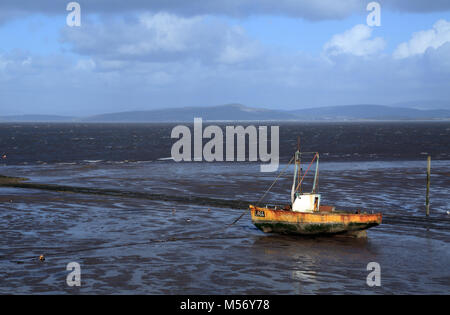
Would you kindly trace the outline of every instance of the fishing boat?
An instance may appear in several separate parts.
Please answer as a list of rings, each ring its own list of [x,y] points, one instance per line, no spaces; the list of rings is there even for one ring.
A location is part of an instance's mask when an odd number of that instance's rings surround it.
[[[363,213],[359,210],[350,212],[337,210],[332,206],[321,205],[321,196],[318,191],[319,177],[319,152],[311,152],[301,153],[298,144],[298,149],[286,167],[286,170],[292,162],[295,161],[295,167],[291,192],[291,204],[284,206],[267,206],[262,207],[258,206],[250,205],[252,223],[263,232],[272,233],[306,235],[344,234],[357,237],[363,237],[367,236],[366,230],[382,223],[382,213]],[[310,192],[304,192],[303,189],[304,180],[315,161],[315,171],[312,184],[312,188]],[[301,158],[307,155],[313,156],[311,161],[306,171],[302,175]],[[270,190],[281,174],[280,174],[268,190]]]

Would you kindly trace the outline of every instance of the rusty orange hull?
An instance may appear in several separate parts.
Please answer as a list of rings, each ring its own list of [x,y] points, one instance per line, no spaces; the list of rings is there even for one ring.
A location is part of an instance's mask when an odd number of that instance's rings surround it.
[[[283,210],[277,210],[257,207],[250,205],[252,221],[255,226],[264,232],[271,233],[310,235],[329,234],[335,234],[362,231],[381,224],[382,220],[382,214],[356,214],[341,212],[327,212],[305,213]]]

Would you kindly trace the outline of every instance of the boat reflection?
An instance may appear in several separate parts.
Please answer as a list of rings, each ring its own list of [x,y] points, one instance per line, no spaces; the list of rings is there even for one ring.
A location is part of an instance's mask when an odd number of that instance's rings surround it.
[[[274,234],[255,238],[252,249],[258,255],[262,255],[267,268],[285,269],[285,275],[293,283],[294,289],[298,294],[330,293],[341,290],[349,282],[348,277],[351,273],[352,278],[361,278],[361,286],[365,284],[367,262],[376,261],[377,249],[367,238],[359,239],[345,237],[311,237],[280,235]]]

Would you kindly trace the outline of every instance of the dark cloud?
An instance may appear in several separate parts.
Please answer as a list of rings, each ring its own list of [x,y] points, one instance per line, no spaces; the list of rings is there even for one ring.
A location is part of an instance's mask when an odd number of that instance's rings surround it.
[[[343,0],[339,1],[331,0],[280,0],[276,1],[268,0],[159,0],[129,0],[125,1],[121,0],[78,0],[84,13],[122,13],[128,11],[148,11],[157,12],[162,11],[187,16],[204,15],[206,14],[215,15],[215,14],[240,17],[249,15],[270,14],[291,16],[314,20],[327,19],[339,19],[347,16],[356,10],[361,9],[361,0]],[[69,0],[42,0],[36,1],[14,0],[2,0],[0,7],[2,11],[16,10],[32,13],[39,13],[60,14],[64,13]]]
[[[209,15],[223,15],[237,17],[243,17],[251,15],[277,15],[314,20],[341,19],[356,13],[365,13],[369,0],[279,0],[158,0],[95,0],[78,0],[84,14],[96,14],[111,13],[122,14],[135,11],[166,12],[184,16]],[[26,13],[65,14],[65,9],[70,0],[41,0],[37,1],[21,0],[2,0],[0,4],[1,19],[16,16],[17,12]],[[383,8],[392,9],[407,12],[423,12],[450,11],[450,0],[434,0],[430,1],[416,0],[379,0]]]
[[[434,12],[443,12],[450,11],[450,1],[446,0],[434,0],[430,1],[420,0],[378,0],[382,7],[384,7],[395,10],[405,12],[413,12],[417,13]]]

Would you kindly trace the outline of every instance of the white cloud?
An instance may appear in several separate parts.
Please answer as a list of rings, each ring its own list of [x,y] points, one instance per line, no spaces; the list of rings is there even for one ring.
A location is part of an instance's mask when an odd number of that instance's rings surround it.
[[[450,77],[450,41],[440,47],[436,49],[428,50],[425,55],[427,59],[430,68],[438,72],[443,74],[443,78],[444,82],[448,82],[448,77]]]
[[[323,58],[306,54],[263,54],[251,63],[243,63],[238,66],[219,63],[203,63],[189,58],[170,62],[150,62],[131,60],[105,60],[98,57],[94,62],[83,56],[79,61],[70,59],[11,53],[0,56],[0,62],[6,65],[4,71],[0,70],[0,114],[16,109],[29,113],[39,112],[75,115],[83,115],[136,109],[147,109],[176,106],[213,105],[235,101],[250,105],[284,109],[306,107],[364,103],[387,104],[413,99],[450,99],[450,91],[448,87],[450,42],[437,50],[433,50],[421,57],[398,60],[384,54],[375,58],[362,58],[347,53],[334,58],[338,62],[328,63]],[[30,56],[32,60],[31,64],[23,64]]]
[[[385,48],[386,44],[384,39],[380,37],[371,39],[373,29],[366,25],[360,24],[343,33],[334,35],[324,46],[324,50],[327,55],[334,56],[342,54],[348,54],[358,56],[366,56],[373,55],[380,52]]]
[[[438,21],[434,24],[433,28],[429,30],[420,31],[413,34],[411,39],[407,42],[401,43],[394,52],[393,56],[398,59],[407,58],[411,56],[424,54],[428,50],[426,49],[432,48],[436,49],[442,46],[446,43],[450,42],[450,23],[443,19]]]
[[[201,17],[187,18],[179,17],[171,14],[163,13],[159,13],[155,14],[144,14],[139,17],[140,24],[135,27],[142,27],[144,32],[147,32],[149,36],[140,40],[136,43],[132,43],[127,47],[131,48],[127,51],[126,47],[122,47],[124,53],[128,52],[132,54],[148,53],[154,51],[179,52],[188,50],[190,47],[195,46],[194,38],[200,30],[203,20]]]
[[[257,55],[259,51],[257,42],[247,37],[244,30],[237,26],[232,26],[211,17],[200,16],[187,18],[165,13],[151,14],[147,13],[139,16],[137,20],[131,22],[117,21],[107,23],[95,24],[86,23],[80,28],[65,28],[62,34],[63,42],[68,43],[76,53],[94,58],[113,61],[170,62],[192,59],[207,63],[220,63],[233,64],[248,60]]]
[[[10,62],[10,61],[6,59],[3,55],[0,54],[0,70],[4,70]]]
[[[250,60],[260,54],[260,48],[258,43],[248,38],[245,34],[245,30],[240,27],[236,26],[228,29],[224,37],[224,45],[222,49],[217,56],[216,61],[220,63],[231,64],[239,63]]]

